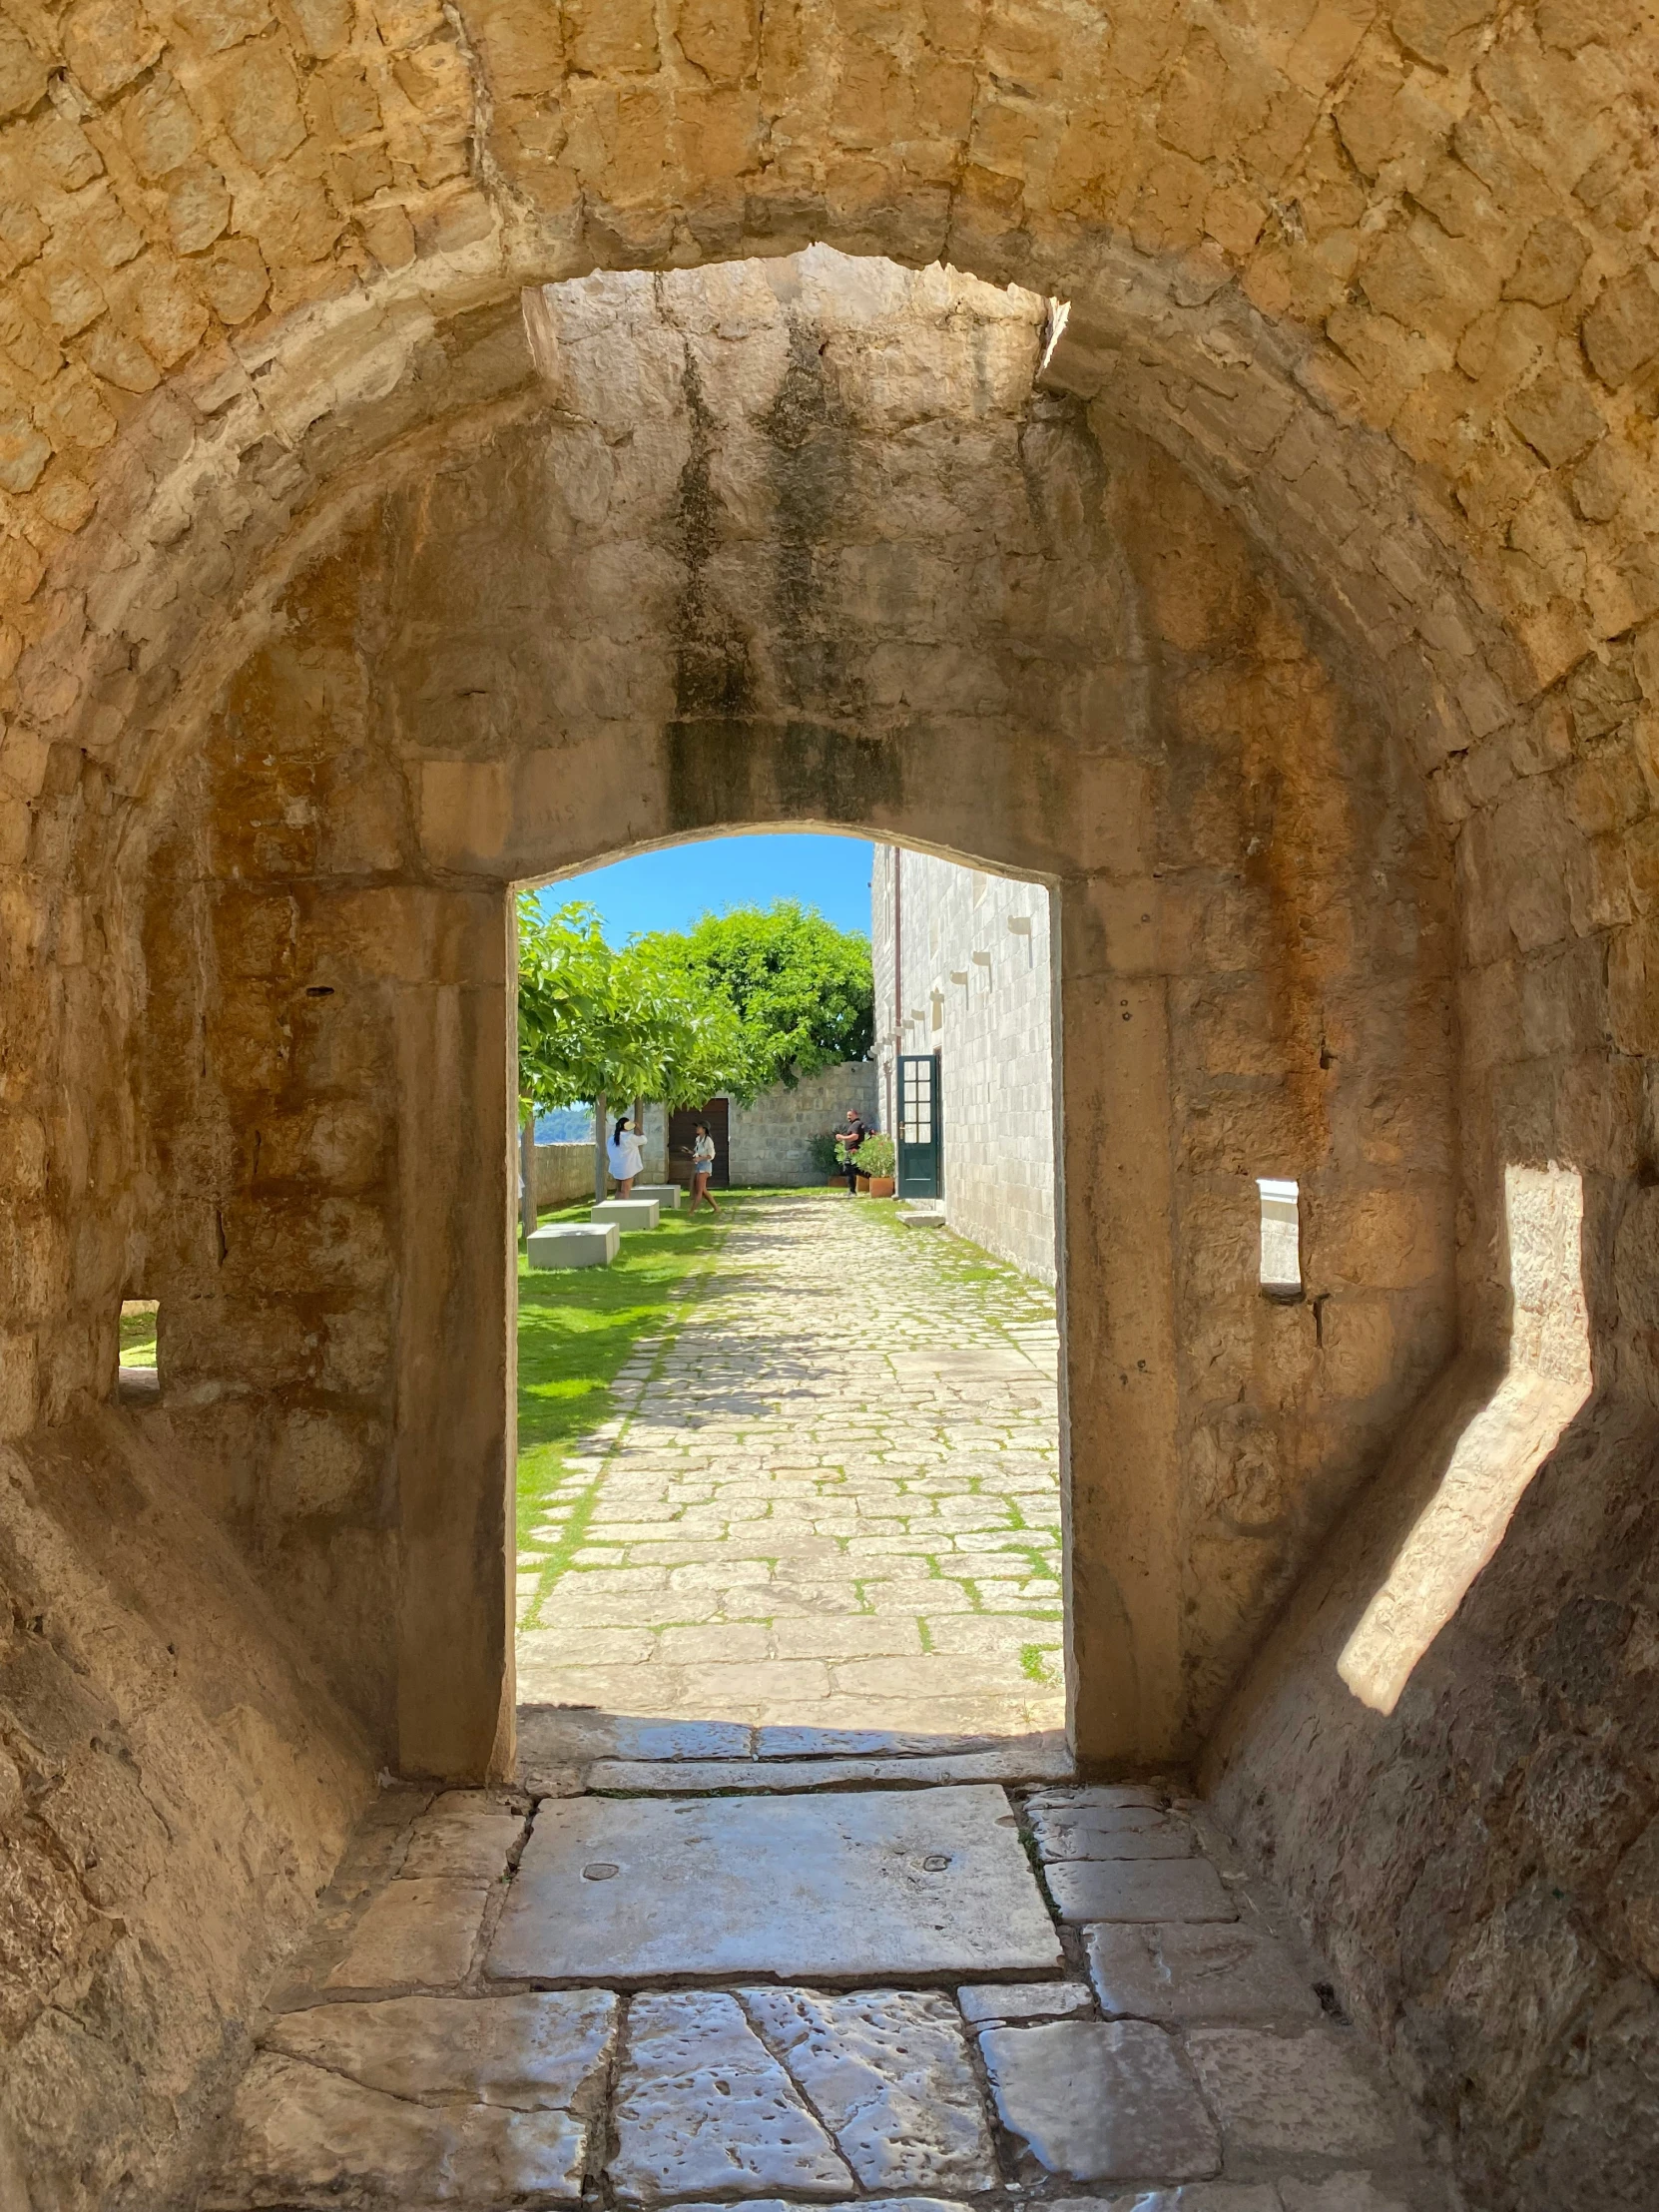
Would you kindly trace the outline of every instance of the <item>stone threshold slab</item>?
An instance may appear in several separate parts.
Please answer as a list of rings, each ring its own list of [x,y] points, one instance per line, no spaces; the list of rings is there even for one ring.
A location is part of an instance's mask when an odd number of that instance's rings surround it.
[[[548,1800],[541,1806],[485,1962],[491,1981],[552,1984],[601,1980],[616,1987],[671,1978],[757,1977],[862,1983],[1057,1972],[1064,1956],[1002,1789],[983,1785],[831,1795]]]
[[[881,1788],[928,1788],[944,1785],[1048,1782],[1069,1779],[1074,1770],[1066,1748],[1040,1745],[958,1755],[877,1758],[644,1761],[599,1760],[587,1770],[587,1788],[593,1792],[668,1796],[707,1793],[793,1793]]]

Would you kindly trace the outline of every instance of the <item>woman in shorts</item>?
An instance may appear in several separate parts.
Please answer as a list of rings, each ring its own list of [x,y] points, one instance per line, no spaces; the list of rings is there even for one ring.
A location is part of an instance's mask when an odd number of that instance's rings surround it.
[[[692,1150],[692,1196],[688,1214],[695,1214],[701,1201],[706,1201],[717,1215],[721,1210],[713,1199],[709,1187],[716,1160],[716,1147],[707,1124],[701,1121],[695,1124],[694,1144]]]

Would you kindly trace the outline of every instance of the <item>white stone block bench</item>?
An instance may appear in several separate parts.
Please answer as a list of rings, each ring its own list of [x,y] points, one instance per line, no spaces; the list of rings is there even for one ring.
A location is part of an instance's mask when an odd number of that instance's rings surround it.
[[[663,1210],[678,1210],[687,1193],[682,1187],[674,1184],[652,1185],[636,1183],[630,1194],[630,1199],[655,1201]]]
[[[615,1224],[618,1229],[628,1232],[654,1230],[660,1225],[660,1209],[656,1200],[632,1197],[625,1199],[611,1199],[595,1205],[590,1212],[590,1222]]]
[[[556,1224],[534,1230],[526,1241],[530,1267],[540,1269],[579,1268],[608,1265],[617,1257],[621,1232],[613,1222],[593,1224]]]

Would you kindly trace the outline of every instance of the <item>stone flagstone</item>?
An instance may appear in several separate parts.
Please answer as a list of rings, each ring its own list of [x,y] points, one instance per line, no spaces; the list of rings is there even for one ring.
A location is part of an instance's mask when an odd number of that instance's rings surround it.
[[[393,2096],[428,2103],[474,2102],[533,2110],[564,2107],[589,2120],[595,2115],[616,2036],[620,2000],[607,1990],[526,1993],[487,1998],[408,1996],[377,2001],[321,2004],[276,2017],[262,2040],[267,2049],[307,2062]]]
[[[1252,2021],[1320,2017],[1321,2003],[1287,1948],[1262,1931],[1244,1924],[1178,1924],[1098,1925],[1088,1930],[1086,1943],[1091,1978],[1103,2012],[1163,2021]]]
[[[279,2017],[238,2088],[220,2158],[201,2201],[207,2209],[451,2205],[486,2212],[508,2203],[531,2208],[579,2199],[616,2030],[617,2000],[607,1992],[582,1991],[496,1999],[416,1998],[322,2006]]]
[[[744,1989],[739,1995],[752,2021],[790,2071],[833,2136],[861,2186],[872,2190],[920,2187],[976,2193],[996,2187],[1000,2178],[959,2015],[946,1997],[927,1992],[869,1991],[836,1996],[799,1989]]]
[[[612,2123],[616,2146],[607,2172],[621,2204],[648,2207],[702,2194],[727,2198],[781,2192],[793,2197],[831,2199],[853,2192],[852,2176],[779,2060],[769,2052],[730,1993],[690,1991],[639,1996],[630,2004],[624,2059],[613,2103]]]
[[[1229,2156],[1272,2157],[1287,2154],[1338,2158],[1377,2153],[1393,2145],[1397,2133],[1382,2097],[1356,2062],[1357,2038],[1333,2029],[1312,2029],[1300,2035],[1280,2035],[1246,2027],[1198,2029],[1188,2037],[1188,2046],[1206,2095],[1220,2117]]]
[[[1026,2144],[1033,2159],[1045,2172],[1078,2180],[1179,2180],[1216,2174],[1222,2163],[1221,2139],[1174,2040],[1159,2028],[1137,2021],[1100,2022],[1062,2021],[1047,2025],[991,2028],[980,2032],[980,2045],[1003,2127]]]
[[[1157,1861],[1083,1860],[1045,1863],[1044,1877],[1060,1918],[1068,1922],[1223,1922],[1238,1919],[1237,1908],[1213,1866],[1205,1859]]]
[[[469,1970],[490,1892],[488,1885],[442,1879],[394,1880],[371,1901],[349,1937],[344,1953],[326,1977],[325,1987],[336,1990],[363,1990],[450,1986],[459,1982]]]
[[[1059,2018],[1093,2009],[1091,1990],[1077,1983],[1058,1981],[1042,1983],[991,1983],[961,1986],[955,1994],[964,2017],[971,2023],[990,2023]]]
[[[850,1980],[1058,1968],[1063,1956],[1000,1788],[978,1785],[924,1790],[725,1799],[555,1800],[541,1805],[486,1961],[492,1978],[638,1981],[668,1975],[771,1974]]]

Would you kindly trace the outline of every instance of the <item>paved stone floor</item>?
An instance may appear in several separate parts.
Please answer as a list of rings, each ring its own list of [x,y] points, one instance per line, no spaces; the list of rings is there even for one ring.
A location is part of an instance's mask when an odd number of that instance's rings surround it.
[[[618,1380],[614,1412],[570,1461],[556,1505],[520,1539],[519,1697],[525,1703],[748,1727],[996,1738],[1063,1728],[1055,1326],[1052,1295],[935,1231],[906,1231],[871,1205],[820,1192],[741,1200],[719,1254],[688,1287],[674,1327],[638,1348]]]
[[[199,2212],[302,2212],[302,2208],[478,2212],[582,2203],[596,2212],[834,2206],[982,2212],[1023,2199],[1090,2212],[1449,2212],[1452,2202],[1407,2110],[1263,1884],[1248,1876],[1198,1806],[1173,1789],[946,1781],[933,1788],[608,1796],[577,1765],[563,1795],[386,1792],[361,1830],[258,2030],[258,2046],[191,2196]]]
[[[594,2212],[806,2211],[984,2212],[1022,2200],[1076,2212],[1452,2212],[1411,2115],[1273,1898],[1179,1787],[1077,1785],[1061,1731],[1053,1314],[1044,1297],[930,1232],[907,1233],[848,1203],[802,1197],[745,1206],[670,1331],[635,1356],[616,1405],[523,1558],[520,1787],[491,1793],[382,1792],[255,2029],[257,2047],[199,2173],[194,2212],[491,2212],[579,2204]]]

